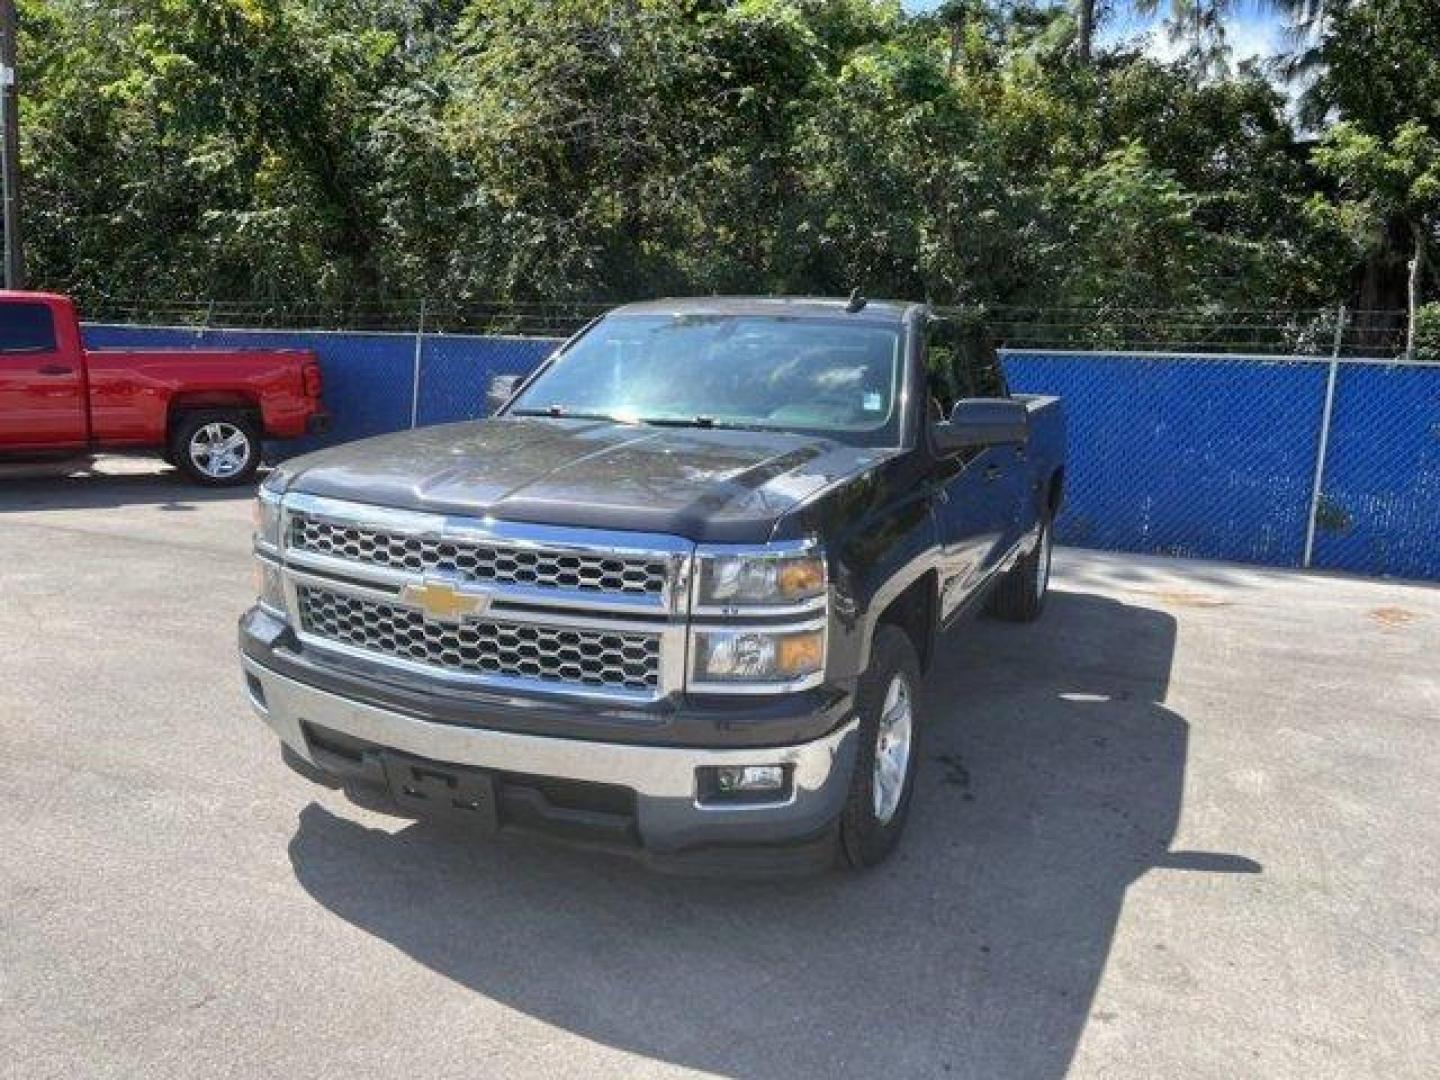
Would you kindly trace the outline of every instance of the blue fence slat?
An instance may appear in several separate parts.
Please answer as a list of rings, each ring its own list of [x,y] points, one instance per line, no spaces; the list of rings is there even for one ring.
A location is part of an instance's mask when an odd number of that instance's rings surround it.
[[[1325,568],[1415,578],[1440,579],[1440,367],[1367,364],[1348,364],[1339,370],[1316,535],[1314,566]]]
[[[1064,542],[1105,549],[1224,559],[1293,567],[1301,563],[1323,396],[1325,366],[1294,361],[1007,352],[1004,365],[1012,390],[1062,396],[1068,420],[1066,499],[1056,535]]]
[[[94,349],[113,348],[174,348],[197,347],[202,339],[202,331],[188,329],[118,325],[85,324],[82,328],[84,341],[87,347]]]
[[[503,374],[529,374],[559,343],[551,339],[460,336],[426,336],[422,349],[419,418],[424,425],[476,418],[485,415],[485,393],[491,378]]]

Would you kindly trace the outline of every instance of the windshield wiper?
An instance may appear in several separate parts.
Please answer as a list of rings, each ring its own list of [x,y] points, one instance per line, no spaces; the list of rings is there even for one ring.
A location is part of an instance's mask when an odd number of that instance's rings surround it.
[[[536,417],[604,421],[619,424],[682,428],[691,428],[725,430],[768,431],[774,429],[765,426],[742,424],[716,420],[713,416],[699,415],[692,417],[639,417],[593,412],[579,412],[571,411],[560,405],[552,405],[543,409],[532,408],[511,410],[507,415],[517,417]]]
[[[520,417],[540,417],[604,421],[623,424],[636,422],[627,418],[610,414],[591,412],[580,412],[570,411],[559,405],[553,405],[543,409],[518,409],[512,410],[506,415]]]
[[[723,430],[764,431],[772,429],[759,425],[744,424],[722,421],[717,421],[713,416],[699,415],[691,418],[667,417],[657,417],[641,418],[638,422],[646,425],[681,428],[693,428]]]
[[[692,418],[672,417],[646,417],[638,419],[639,423],[651,426],[670,427],[698,427],[707,428],[715,426],[713,418],[700,416]]]

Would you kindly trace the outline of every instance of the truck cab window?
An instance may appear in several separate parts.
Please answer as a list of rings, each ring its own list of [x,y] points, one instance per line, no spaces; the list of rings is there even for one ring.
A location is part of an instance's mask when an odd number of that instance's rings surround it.
[[[1010,396],[999,360],[998,354],[984,326],[972,325],[961,329],[962,342],[960,350],[962,382],[969,397],[1001,398]]]
[[[15,302],[0,305],[0,354],[50,352],[56,349],[55,328],[50,308],[46,304]]]
[[[958,373],[959,352],[954,325],[941,319],[929,323],[926,335],[926,359],[925,363],[928,418],[933,421],[947,419],[961,394]]]

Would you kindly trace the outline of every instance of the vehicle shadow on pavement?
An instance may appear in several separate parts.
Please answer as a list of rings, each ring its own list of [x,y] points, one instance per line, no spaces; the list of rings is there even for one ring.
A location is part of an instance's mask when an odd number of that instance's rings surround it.
[[[326,909],[475,992],[593,1041],[680,1065],[734,1076],[1064,1076],[1086,1024],[1114,1019],[1090,1011],[1129,884],[1151,868],[1259,873],[1259,864],[1234,855],[1170,852],[1182,800],[1188,724],[1163,706],[1175,641],[1175,621],[1165,613],[1088,594],[1055,592],[1040,623],[963,625],[947,642],[928,689],[932,717],[911,829],[893,860],[870,873],[774,883],[676,879],[656,875],[618,859],[521,843],[480,841],[421,822],[393,834],[345,819],[314,803],[303,810],[289,851],[298,881]]]
[[[89,509],[102,509],[126,506],[151,506],[167,511],[188,512],[205,503],[254,498],[257,481],[231,487],[205,488],[186,480],[180,471],[158,464],[145,471],[106,472],[70,471],[40,467],[21,469],[17,467],[0,475],[0,512]]]

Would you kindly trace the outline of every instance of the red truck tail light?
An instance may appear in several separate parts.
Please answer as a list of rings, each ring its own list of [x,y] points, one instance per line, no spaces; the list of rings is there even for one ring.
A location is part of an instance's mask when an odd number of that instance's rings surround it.
[[[302,367],[304,389],[307,396],[317,399],[321,396],[322,388],[321,372],[318,364],[313,361],[306,361]]]

